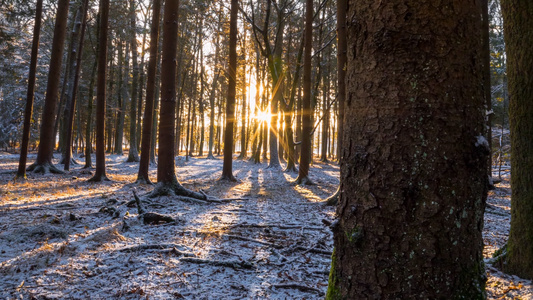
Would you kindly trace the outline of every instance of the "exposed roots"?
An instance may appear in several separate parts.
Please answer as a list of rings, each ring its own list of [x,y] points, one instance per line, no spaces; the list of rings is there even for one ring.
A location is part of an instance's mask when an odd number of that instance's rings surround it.
[[[340,185],[339,187],[334,194],[327,198],[322,202],[324,202],[326,206],[335,206],[338,202],[340,194]]]
[[[95,174],[92,178],[88,179],[88,182],[100,182],[111,181],[105,174],[101,175],[99,175]]]
[[[298,177],[294,182],[295,184],[300,185],[315,185],[315,183],[311,181],[309,177],[307,176],[302,176],[304,177],[299,176]]]
[[[30,172],[42,174],[46,174],[50,173],[57,174],[65,174],[65,172],[60,170],[53,165],[53,164],[49,162],[44,162],[46,163],[40,164],[34,163],[27,168],[27,171]]]
[[[220,179],[218,180],[223,181],[238,182],[238,180],[232,175],[234,174],[229,174],[231,175],[222,175]]]
[[[139,184],[154,185],[154,184],[147,176],[146,178],[143,176],[139,176],[135,182],[135,184]]]
[[[288,164],[284,171],[284,172],[289,173],[297,173],[298,171],[298,169],[295,164]]]
[[[226,199],[219,199],[215,197],[209,196],[203,191],[196,192],[185,188],[176,180],[170,183],[166,182],[161,182],[156,185],[153,191],[146,195],[147,198],[154,198],[162,196],[169,196],[174,197],[178,200],[186,202],[201,204],[215,203],[218,204],[224,203],[236,200],[247,200],[242,198]]]

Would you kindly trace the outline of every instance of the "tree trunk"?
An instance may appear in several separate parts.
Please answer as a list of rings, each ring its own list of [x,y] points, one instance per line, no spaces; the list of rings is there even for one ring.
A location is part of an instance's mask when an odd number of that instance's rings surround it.
[[[107,181],[109,180],[106,175],[105,162],[105,126],[106,104],[106,88],[107,66],[108,34],[109,12],[109,0],[101,0],[100,5],[100,22],[98,54],[98,74],[97,79],[96,130],[96,166],[95,175],[88,181],[95,182]]]
[[[88,6],[88,0],[84,0],[83,4],[79,11],[79,14],[82,14],[81,26],[81,30],[79,36],[79,40],[77,49],[76,66],[75,70],[73,70],[74,74],[74,78],[73,82],[72,87],[69,87],[69,101],[70,105],[69,109],[68,120],[65,125],[66,125],[66,135],[64,155],[65,155],[64,170],[69,170],[70,165],[71,161],[72,150],[72,140],[74,121],[76,102],[81,66],[81,61],[85,35]]]
[[[231,0],[230,21],[229,46],[228,82],[228,89],[226,105],[226,117],[224,143],[224,150],[223,167],[221,179],[224,180],[237,181],[232,173],[233,135],[233,131],[235,119],[235,109],[236,87],[237,53],[236,49],[237,39],[237,26],[238,0]]]
[[[50,66],[48,76],[48,80],[44,106],[41,119],[42,119],[40,135],[40,142],[36,162],[29,167],[27,171],[33,171],[37,173],[46,173],[50,172],[57,173],[64,173],[55,167],[52,163],[53,150],[55,145],[54,126],[58,96],[61,69],[63,53],[63,49],[66,33],[66,29],[68,14],[69,0],[59,0],[54,30],[54,34],[51,53]]]
[[[123,137],[124,133],[125,111],[125,104],[127,97],[127,90],[129,74],[128,69],[129,59],[124,57],[124,46],[122,40],[118,46],[118,81],[117,94],[118,106],[116,122],[115,142],[114,153],[116,154],[123,155]],[[126,41],[126,57],[128,57],[128,47]]]
[[[533,222],[531,216],[533,216],[533,179],[531,170],[533,170],[533,141],[532,137],[533,131],[533,104],[532,100],[533,92],[533,76],[530,75],[530,71],[533,66],[533,54],[530,47],[533,43],[533,6],[530,1],[523,0],[515,1],[501,0],[504,21],[505,43],[507,52],[510,105],[509,109],[511,136],[511,163],[512,167],[511,180],[512,191],[511,212],[511,228],[507,245],[507,255],[504,271],[529,279],[533,279]]]
[[[139,156],[137,146],[136,133],[137,125],[136,127],[137,113],[137,101],[139,81],[139,76],[138,55],[137,51],[136,28],[135,0],[129,0],[130,4],[130,10],[131,30],[130,35],[132,59],[133,76],[132,80],[132,84],[130,114],[130,138],[129,142],[130,146],[127,162],[139,162]]]
[[[313,184],[308,176],[312,152],[311,136],[312,126],[313,126],[311,118],[312,111],[311,108],[311,65],[312,39],[313,7],[313,0],[306,0],[306,13],[304,43],[305,43],[304,52],[303,90],[302,113],[302,136],[301,153],[299,173],[296,183],[301,184]]]
[[[152,19],[150,35],[150,58],[148,64],[147,84],[146,91],[146,105],[143,118],[142,139],[140,161],[137,182],[151,184],[148,173],[149,169],[151,148],[152,132],[154,109],[154,99],[156,87],[156,73],[158,57],[159,31],[161,0],[154,0],[152,10]]]
[[[174,145],[175,133],[174,127],[175,121],[176,97],[176,58],[178,35],[178,26],[179,0],[174,1],[165,1],[163,24],[162,67],[161,65],[161,101],[159,131],[159,139],[157,177],[158,183],[156,187],[149,195],[149,197],[156,197],[162,195],[177,195],[190,197],[200,199],[205,199],[206,195],[185,189],[178,181],[175,172],[175,149]]]
[[[42,19],[42,8],[43,0],[37,0],[36,7],[36,11],[34,29],[34,33],[32,43],[32,49],[30,63],[26,104],[24,115],[24,121],[20,154],[18,170],[15,178],[26,179],[26,166],[30,135],[30,129],[33,109],[35,84],[39,42]]]
[[[439,6],[433,2],[394,0],[378,6],[371,0],[350,0],[347,14],[350,18],[348,29],[347,96],[345,128],[341,169],[341,193],[337,211],[339,222],[333,227],[335,248],[326,299],[485,299],[485,276],[482,249],[483,216],[487,189],[486,167],[488,151],[487,142],[481,135],[485,129],[485,117],[481,65],[481,22],[479,8],[474,1],[441,1]]]

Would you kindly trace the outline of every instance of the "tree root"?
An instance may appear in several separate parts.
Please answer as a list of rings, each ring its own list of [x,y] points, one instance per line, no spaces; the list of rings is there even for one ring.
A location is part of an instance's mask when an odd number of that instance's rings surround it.
[[[203,259],[192,257],[185,257],[180,259],[180,261],[198,264],[207,264],[213,266],[231,267],[236,269],[238,268],[249,269],[253,268],[253,264],[249,262],[236,260],[213,260]]]
[[[118,250],[121,252],[136,252],[144,250],[159,250],[162,252],[166,252],[175,254],[186,257],[192,257],[196,256],[194,254],[189,252],[183,251],[176,249],[181,246],[180,245],[174,244],[146,244],[142,245],[139,245],[125,248]]]
[[[139,176],[135,182],[135,184],[139,184],[154,185],[154,183],[148,178],[142,177],[144,176]]]
[[[65,172],[60,170],[53,165],[53,164],[49,162],[44,162],[46,163],[40,164],[34,163],[27,168],[27,171],[30,172],[42,174],[46,174],[50,173],[57,174],[65,174]]]
[[[135,191],[133,191],[133,193],[137,207],[139,216],[139,219],[141,219],[145,225],[149,224],[172,223],[184,223],[184,221],[182,220],[176,219],[168,215],[161,214],[152,212],[146,212],[142,206],[140,198],[137,195]]]
[[[235,235],[233,235],[226,234],[222,236],[226,237],[240,240],[252,242],[256,243],[273,247],[279,249],[283,248],[283,246],[272,243],[259,240]]]
[[[299,246],[295,248],[295,249],[308,252],[319,254],[322,254],[330,256],[332,255],[332,251],[325,250],[319,249],[312,247],[314,248],[306,248],[302,246]]]
[[[107,182],[111,181],[105,174],[100,176],[95,175],[86,181],[91,182]]]
[[[325,203],[326,206],[333,206],[337,205],[339,199],[340,193],[340,186],[339,186],[335,193],[329,197],[324,200],[323,203]]]
[[[315,185],[315,183],[307,176],[302,177],[298,176],[298,178],[293,182],[297,185]]]
[[[287,283],[285,284],[278,284],[272,285],[272,287],[277,288],[295,289],[299,290],[303,292],[314,292],[319,294],[323,296],[324,292],[318,289],[304,285],[299,284],[295,283]]]

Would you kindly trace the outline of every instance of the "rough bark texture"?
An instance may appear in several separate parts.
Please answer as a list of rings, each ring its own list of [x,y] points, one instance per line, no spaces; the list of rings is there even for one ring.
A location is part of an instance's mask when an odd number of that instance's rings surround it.
[[[311,133],[313,125],[311,119],[312,110],[311,109],[311,70],[312,34],[313,10],[313,0],[306,0],[306,13],[305,34],[304,59],[303,82],[302,131],[302,136],[301,153],[299,173],[296,183],[301,184],[312,184],[308,176],[310,164],[312,157],[312,152]]]
[[[59,87],[64,44],[66,35],[66,29],[68,14],[69,0],[59,0],[54,30],[54,35],[51,53],[50,66],[44,106],[41,119],[42,119],[40,135],[40,142],[36,162],[27,170],[37,172],[46,173],[51,171],[55,173],[63,173],[52,165],[53,150],[55,146],[54,124],[56,113],[56,109],[58,98]]]
[[[107,179],[105,167],[105,126],[106,104],[106,86],[108,41],[107,37],[108,33],[109,13],[109,0],[101,0],[100,5],[100,26],[99,33],[97,87],[96,112],[96,166],[95,175],[88,181],[97,182],[109,180]]]
[[[481,235],[486,194],[487,143],[483,137],[485,112],[482,87],[480,11],[475,1],[430,1],[396,0],[384,2],[369,0],[350,0],[348,11],[347,93],[345,131],[341,169],[341,193],[337,211],[339,220],[333,228],[335,249],[330,275],[327,299],[484,299],[485,276],[484,272]]]
[[[40,34],[42,15],[42,8],[43,0],[37,0],[36,7],[36,11],[34,29],[34,34],[32,42],[32,48],[29,73],[27,94],[25,111],[24,114],[24,121],[20,155],[18,171],[17,170],[16,178],[26,178],[26,166],[29,143],[30,135],[30,128],[32,116],[34,99],[34,93],[36,77],[36,72]]]
[[[154,0],[153,4],[153,8],[150,38],[150,57],[148,65],[146,96],[146,105],[144,113],[142,132],[142,137],[141,152],[138,176],[137,181],[148,183],[151,183],[148,174],[150,161],[150,157],[152,133],[154,107],[155,87],[158,56],[159,26],[160,20],[161,0]]]
[[[137,146],[136,131],[137,127],[136,123],[137,117],[137,102],[138,98],[137,93],[139,89],[139,73],[136,31],[135,0],[130,0],[130,10],[131,30],[130,35],[132,58],[132,63],[133,71],[130,113],[130,131],[129,142],[130,146],[128,155],[127,162],[139,162],[139,156]]]
[[[531,73],[533,66],[533,53],[531,49],[533,42],[533,3],[526,0],[511,1],[504,0],[501,2],[504,22],[505,39],[507,54],[510,102],[509,112],[510,116],[511,140],[511,163],[512,167],[511,180],[512,191],[511,214],[511,228],[507,248],[507,256],[504,270],[524,278],[533,279],[533,150],[533,77]]]
[[[221,179],[229,180],[233,181],[236,180],[232,173],[233,135],[233,131],[235,120],[235,114],[236,82],[237,54],[236,48],[237,38],[237,24],[238,2],[237,0],[231,0],[230,23],[229,52],[228,77],[228,90],[226,106],[226,122],[224,140],[224,154],[223,167]]]

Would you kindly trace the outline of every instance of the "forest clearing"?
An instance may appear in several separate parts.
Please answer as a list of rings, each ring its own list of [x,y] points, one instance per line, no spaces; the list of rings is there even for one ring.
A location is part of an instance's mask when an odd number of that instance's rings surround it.
[[[177,175],[183,185],[190,189],[201,190],[210,195],[234,200],[218,204],[187,203],[168,197],[155,198],[146,203],[146,210],[170,215],[179,221],[174,224],[144,224],[139,221],[137,208],[126,204],[134,199],[133,190],[140,196],[150,191],[152,186],[135,184],[137,163],[126,163],[127,156],[111,155],[107,156],[109,182],[101,184],[87,183],[90,172],[77,166],[65,175],[29,175],[30,181],[13,182],[18,156],[4,152],[0,154],[0,299],[144,299],[322,299],[326,292],[333,244],[331,231],[326,224],[334,221],[334,209],[320,202],[337,189],[339,166],[333,163],[327,164],[315,161],[310,173],[316,185],[300,186],[292,184],[297,174],[268,168],[266,163],[257,164],[244,160],[235,160],[234,169],[238,182],[219,181],[223,160],[192,157],[187,161],[181,156],[176,159]],[[510,224],[510,191],[507,173],[503,172],[503,181],[489,195],[485,214],[484,249],[485,262],[489,262],[493,253],[506,242]],[[499,271],[489,263],[486,267],[488,299],[533,299],[533,286],[531,282]],[[151,168],[150,175],[154,176],[155,168]]]

